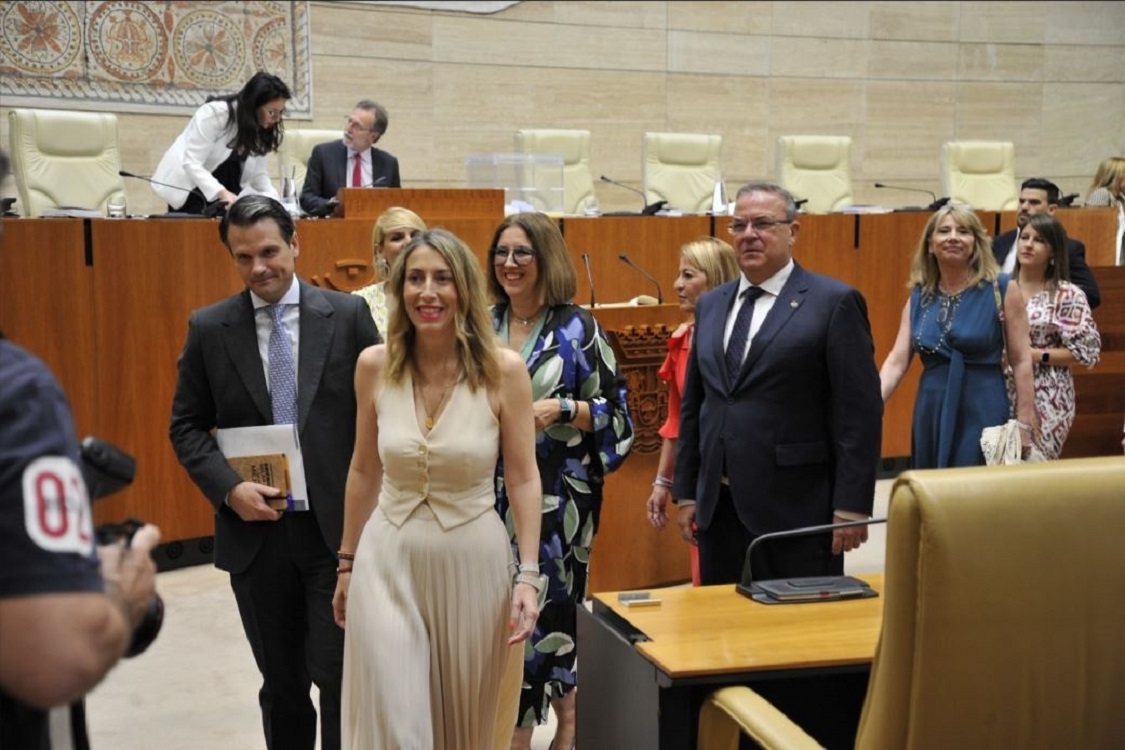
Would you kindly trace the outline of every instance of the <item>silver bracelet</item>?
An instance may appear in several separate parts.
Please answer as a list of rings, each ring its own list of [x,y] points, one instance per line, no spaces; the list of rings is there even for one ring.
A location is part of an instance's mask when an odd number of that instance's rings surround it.
[[[532,587],[537,593],[541,593],[546,588],[546,577],[540,574],[525,573],[521,572],[516,575],[514,581],[513,585],[524,584]]]
[[[655,478],[653,482],[653,486],[657,486],[664,487],[670,489],[673,487],[673,481],[668,478],[658,474]]]
[[[517,573],[531,573],[537,575],[540,573],[539,562],[534,562],[526,563],[520,562],[517,567]]]

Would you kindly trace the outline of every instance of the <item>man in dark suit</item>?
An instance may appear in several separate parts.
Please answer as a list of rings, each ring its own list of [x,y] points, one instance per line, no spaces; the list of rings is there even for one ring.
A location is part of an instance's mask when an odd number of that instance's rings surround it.
[[[362,99],[347,118],[342,140],[319,144],[314,147],[307,164],[307,169],[300,196],[300,203],[305,212],[314,215],[326,215],[332,212],[338,188],[345,187],[401,188],[398,160],[392,154],[374,147],[386,131],[389,121],[386,109],[378,103]]]
[[[687,368],[673,490],[681,534],[698,548],[703,584],[738,582],[749,542],[763,534],[797,527],[869,518],[873,503],[876,467],[880,455],[882,402],[865,302],[859,292],[834,279],[806,271],[791,259],[800,227],[792,194],[771,183],[751,183],[739,190],[730,227],[742,277],[703,296],[696,306],[696,337]],[[836,574],[843,571],[843,552],[859,546],[867,537],[866,527],[847,527],[822,535],[763,543],[755,551],[752,563],[754,579]]]
[[[993,238],[992,251],[1003,272],[1014,275],[1017,253],[1015,247],[1018,234],[1027,223],[1031,216],[1042,213],[1054,215],[1058,206],[1060,190],[1052,181],[1040,178],[1030,178],[1021,184],[1017,217],[1017,228]],[[1083,290],[1092,309],[1100,305],[1100,292],[1092,272],[1085,262],[1085,244],[1068,236],[1067,247],[1071,281]]]
[[[342,531],[343,495],[354,438],[356,403],[353,382],[356,360],[363,349],[378,342],[378,334],[366,305],[358,296],[322,290],[299,281],[293,268],[300,249],[293,222],[284,207],[272,198],[254,195],[235,201],[220,224],[220,234],[246,287],[242,293],[191,313],[186,343],[178,361],[178,380],[172,409],[170,437],[178,459],[215,509],[215,565],[229,573],[244,629],[264,681],[259,696],[268,750],[313,750],[318,717],[310,699],[311,682],[320,690],[321,748],[339,749],[343,632],[334,623],[331,602],[336,582],[336,556]],[[273,510],[266,500],[283,495],[272,487],[243,480],[223,457],[211,429],[288,424],[296,424],[307,481],[309,512]]]

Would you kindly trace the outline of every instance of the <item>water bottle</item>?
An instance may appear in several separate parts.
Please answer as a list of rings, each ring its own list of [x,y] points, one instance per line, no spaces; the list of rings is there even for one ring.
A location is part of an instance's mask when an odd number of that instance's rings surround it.
[[[298,215],[300,211],[297,200],[295,185],[295,171],[296,167],[290,167],[288,175],[282,177],[281,203],[288,210],[291,215]]]
[[[725,190],[725,184],[720,174],[714,186],[712,198],[711,211],[712,215],[724,215],[728,213],[728,208]]]

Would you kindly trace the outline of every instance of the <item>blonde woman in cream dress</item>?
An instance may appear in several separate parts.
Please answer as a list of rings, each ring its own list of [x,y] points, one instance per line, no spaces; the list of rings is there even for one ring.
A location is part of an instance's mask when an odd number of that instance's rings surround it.
[[[492,330],[479,263],[465,244],[448,232],[433,230],[419,234],[406,246],[387,283],[398,302],[391,310],[385,344],[369,348],[361,354],[356,373],[357,437],[346,488],[344,528],[334,609],[337,622],[346,629],[341,717],[344,750],[485,749],[508,745],[515,719],[523,645],[534,627],[543,580],[538,574],[540,482],[536,461],[530,379],[519,355],[502,348]],[[517,574],[504,524],[495,512],[494,472],[499,457],[504,459],[506,488],[512,500],[520,566]]]

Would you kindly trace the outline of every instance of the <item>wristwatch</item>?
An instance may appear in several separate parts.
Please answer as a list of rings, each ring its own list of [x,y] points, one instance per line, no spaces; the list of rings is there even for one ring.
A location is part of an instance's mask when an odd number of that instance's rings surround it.
[[[1050,361],[1050,351],[1045,349],[1041,351],[1041,355],[1040,359],[1041,363],[1048,364]]]
[[[577,414],[577,408],[575,400],[561,396],[557,396],[560,407],[559,424],[569,424],[574,420]]]

